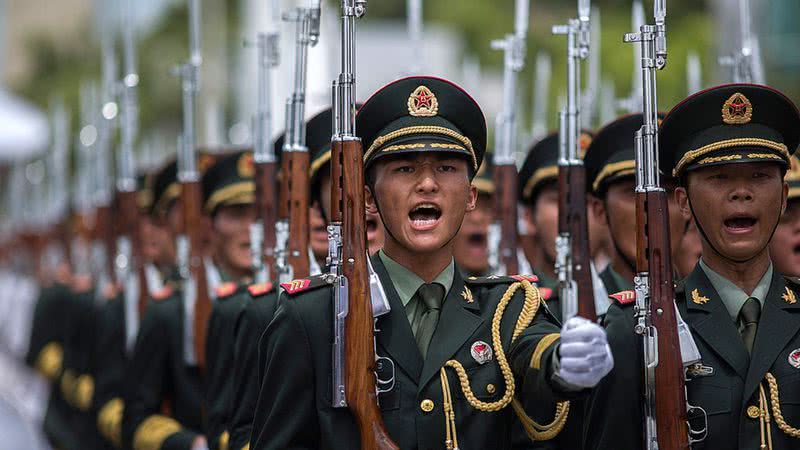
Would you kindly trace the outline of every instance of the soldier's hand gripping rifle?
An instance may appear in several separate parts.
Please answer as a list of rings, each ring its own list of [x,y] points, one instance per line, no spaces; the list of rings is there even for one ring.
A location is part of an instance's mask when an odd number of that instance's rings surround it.
[[[374,311],[366,243],[366,237],[363,160],[363,148],[361,140],[355,135],[355,20],[366,12],[366,0],[341,0],[342,8],[341,50],[342,60],[341,72],[333,87],[334,134],[331,142],[332,212],[331,223],[328,228],[330,276],[334,279],[334,312],[333,391],[333,407],[349,407],[359,427],[362,450],[398,450],[385,429],[378,403],[378,381],[376,377],[375,318],[389,310]],[[382,358],[381,364],[391,364],[390,360]]]
[[[692,431],[687,422],[687,409],[691,408],[686,401],[685,374],[678,331],[678,322],[674,300],[673,269],[670,252],[670,242],[666,191],[660,186],[657,132],[658,128],[656,82],[656,71],[664,68],[667,56],[665,26],[666,0],[656,0],[654,7],[655,25],[642,25],[639,32],[626,34],[624,38],[625,42],[639,43],[641,47],[641,65],[643,109],[643,125],[635,134],[637,251],[635,285],[636,303],[636,332],[642,336],[644,353],[644,378],[645,448],[649,450],[687,449],[692,442],[703,439],[704,430]]]
[[[195,300],[193,329],[194,333],[193,349],[197,364],[202,370],[205,366],[205,345],[208,319],[211,311],[211,304],[202,252],[201,206],[202,200],[200,173],[197,167],[197,160],[195,140],[195,101],[199,86],[199,71],[202,60],[200,45],[200,0],[188,0],[189,17],[190,59],[180,67],[180,71],[183,97],[183,129],[181,143],[178,149],[178,180],[181,185],[181,200],[183,212],[183,230],[177,241],[178,267],[188,289],[192,291]],[[185,291],[183,295],[191,295]]]
[[[133,26],[133,0],[123,0],[122,5],[123,69],[124,73],[121,84],[121,142],[117,163],[117,199],[120,215],[120,231],[117,241],[117,253],[114,259],[116,278],[126,292],[133,286],[128,283],[137,283],[133,291],[137,294],[137,309],[141,317],[148,297],[148,289],[146,281],[139,229],[139,210],[136,199],[137,189],[134,148],[138,131],[138,108],[137,89],[139,78],[136,68],[136,59]]]
[[[591,275],[586,206],[586,183],[585,168],[580,155],[580,127],[581,75],[580,62],[588,56],[590,35],[590,0],[578,0],[578,18],[569,19],[568,24],[553,27],[553,33],[567,35],[567,69],[568,73],[567,110],[560,113],[560,147],[558,163],[559,214],[558,227],[559,233],[556,240],[556,268],[559,284],[559,294],[562,304],[562,317],[564,321],[577,314],[592,321],[596,321],[596,313]]]
[[[254,118],[254,156],[257,220],[250,227],[252,262],[256,284],[277,279],[275,260],[276,233],[275,226],[277,219],[276,189],[277,161],[272,141],[271,86],[271,70],[277,66],[279,61],[277,31],[267,33],[259,33],[257,38],[258,60],[258,108]]]
[[[518,129],[516,117],[517,103],[517,75],[524,67],[529,16],[529,0],[515,0],[515,22],[514,33],[506,35],[502,40],[496,40],[491,43],[492,49],[504,51],[504,74],[503,109],[496,118],[496,125],[494,163],[494,171],[496,220],[490,227],[490,264],[495,274],[502,275],[518,274],[519,270],[517,250],[517,173],[515,153],[517,146],[517,133]]]
[[[279,267],[279,281],[285,282],[298,277],[306,277],[310,274],[309,243],[309,173],[310,157],[306,141],[305,112],[308,48],[318,42],[320,27],[320,0],[312,0],[312,7],[298,7],[293,11],[283,16],[284,20],[294,22],[296,26],[295,41],[294,74],[293,91],[286,104],[286,135],[282,152],[282,163],[284,184],[287,194],[281,199],[289,204],[282,207],[288,208],[289,215],[288,242],[286,246],[286,264]]]

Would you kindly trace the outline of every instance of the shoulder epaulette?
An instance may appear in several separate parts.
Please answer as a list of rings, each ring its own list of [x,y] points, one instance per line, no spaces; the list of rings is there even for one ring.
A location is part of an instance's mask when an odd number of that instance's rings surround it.
[[[237,290],[238,285],[234,282],[225,282],[217,287],[215,290],[215,294],[218,299],[222,299],[230,296],[234,294]]]
[[[537,283],[539,280],[538,276],[534,275],[524,275],[518,274],[520,275],[513,275],[510,277],[520,282],[523,281],[528,281],[532,283]]]
[[[174,290],[170,284],[167,284],[158,290],[152,293],[152,300],[161,301],[168,299],[173,294]]]
[[[270,282],[264,282],[266,283],[261,283],[250,285],[248,288],[250,295],[254,298],[264,295],[272,291],[274,285]]]
[[[465,283],[472,285],[489,285],[515,283],[513,282],[519,281],[509,276],[490,275],[481,277],[472,276],[465,278]]]
[[[616,300],[619,304],[624,305],[630,304],[634,303],[636,298],[635,291],[631,290],[622,291],[614,294],[609,295],[610,298]]]
[[[538,287],[539,292],[543,300],[548,300],[552,297],[553,293],[553,289],[545,287]]]
[[[303,279],[298,279],[287,282],[280,285],[286,293],[292,295],[304,292],[325,286],[330,286],[330,284],[327,280],[326,274],[322,274]]]

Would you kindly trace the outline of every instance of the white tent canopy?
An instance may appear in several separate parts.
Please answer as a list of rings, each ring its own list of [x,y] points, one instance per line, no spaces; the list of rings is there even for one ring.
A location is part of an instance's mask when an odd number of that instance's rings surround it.
[[[45,150],[49,140],[49,128],[47,118],[42,112],[32,105],[8,92],[0,87],[0,163],[29,158]]]

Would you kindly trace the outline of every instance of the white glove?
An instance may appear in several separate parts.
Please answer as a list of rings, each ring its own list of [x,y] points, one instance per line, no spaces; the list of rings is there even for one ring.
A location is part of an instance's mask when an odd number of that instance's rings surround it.
[[[191,450],[208,450],[209,448],[206,440],[204,436],[197,436],[193,441],[192,445]]]
[[[559,351],[560,358],[559,363],[558,376],[569,384],[582,388],[591,388],[597,385],[603,377],[609,373],[614,365],[613,357],[607,339],[605,330],[596,324],[580,317],[573,317],[562,326]]]

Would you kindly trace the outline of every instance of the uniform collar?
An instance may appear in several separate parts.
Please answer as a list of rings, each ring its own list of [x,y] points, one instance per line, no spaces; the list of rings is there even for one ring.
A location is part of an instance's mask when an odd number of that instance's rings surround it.
[[[757,299],[763,309],[772,278],[773,270],[773,266],[771,262],[760,280],[751,294],[749,295],[736,285],[706,265],[702,257],[699,259],[699,265],[715,289],[726,308],[732,320],[736,322],[740,311],[745,302],[748,298],[753,297]]]
[[[417,291],[425,282],[414,273],[391,258],[381,249],[379,252],[379,256],[404,307],[406,307]],[[447,294],[452,286],[455,272],[455,266],[452,258],[450,264],[432,281],[441,285]]]

